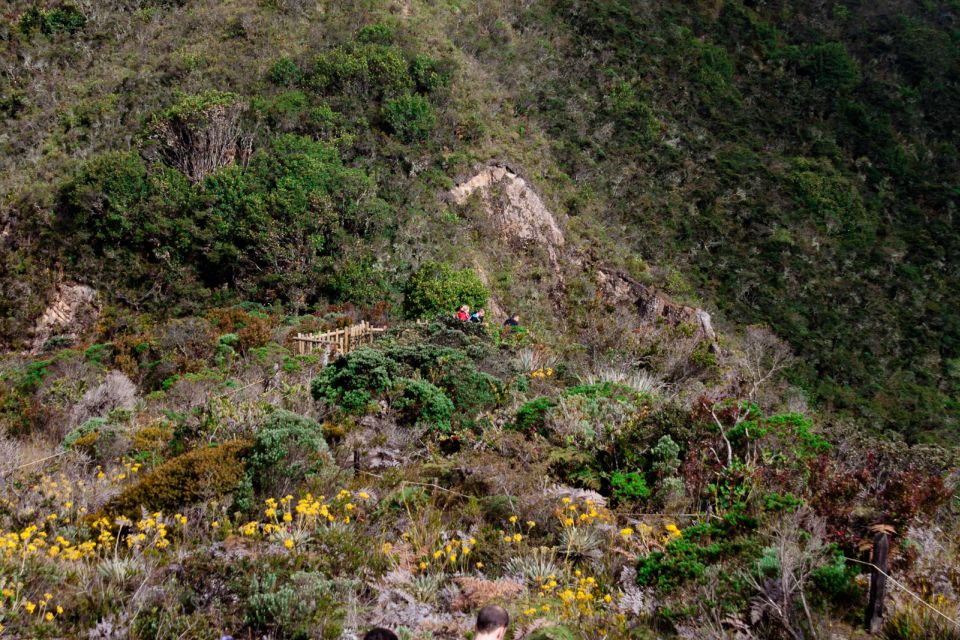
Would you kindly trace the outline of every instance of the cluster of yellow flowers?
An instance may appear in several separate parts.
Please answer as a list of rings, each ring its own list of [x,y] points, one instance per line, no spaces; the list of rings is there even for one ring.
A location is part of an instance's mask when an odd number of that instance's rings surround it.
[[[675,523],[670,522],[665,525],[661,534],[657,535],[654,528],[644,523],[638,523],[636,530],[630,526],[620,530],[621,537],[625,540],[634,540],[646,549],[658,542],[664,544],[683,536],[682,532]]]
[[[13,496],[19,503],[5,496],[0,501],[5,505],[18,511],[23,507],[23,502],[30,503],[35,498],[41,506],[49,512],[45,518],[49,521],[57,520],[64,524],[76,523],[77,519],[87,514],[87,509],[82,503],[95,489],[120,485],[137,475],[142,467],[140,463],[124,458],[117,458],[112,465],[105,468],[99,465],[94,469],[94,477],[91,482],[81,479],[71,479],[62,473],[55,475],[42,474],[31,483],[25,483],[26,493]]]
[[[119,527],[135,527],[137,533],[132,533],[126,536],[125,541],[128,548],[137,551],[144,551],[150,549],[163,550],[170,546],[170,542],[168,527],[179,526],[182,530],[188,523],[188,519],[180,513],[174,514],[172,525],[161,512],[155,512],[146,517],[139,520],[135,525],[131,520],[122,517],[115,519],[115,524]]]
[[[429,557],[420,559],[417,568],[421,571],[426,571],[431,568],[442,570],[446,569],[455,570],[466,570],[468,563],[468,558],[477,546],[477,541],[473,536],[462,540],[454,536],[444,544],[443,540],[438,541],[437,547]]]
[[[66,524],[65,520],[47,517],[41,529],[38,525],[30,525],[18,532],[0,532],[0,554],[7,560],[25,561],[29,558],[35,558],[73,562],[101,557],[108,552],[116,552],[117,537],[114,532],[114,527],[118,532],[125,527],[135,528],[136,532],[124,536],[127,548],[138,551],[150,548],[161,550],[171,545],[167,530],[172,526],[186,527],[187,518],[179,513],[174,516],[172,524],[158,512],[135,523],[124,517],[117,517],[113,523],[106,517],[99,518],[90,523],[89,527],[96,534],[95,538],[78,542],[67,539],[56,526],[62,523]],[[67,527],[64,532],[75,535],[76,530],[72,527]]]
[[[105,469],[98,465],[96,468],[96,478],[98,482],[116,485],[121,483],[140,472],[141,467],[141,463],[123,458],[114,459],[115,466]]]
[[[8,584],[4,581],[4,585],[0,590],[0,616],[5,618],[16,616],[21,611],[28,615],[50,622],[54,621],[57,616],[63,614],[64,610],[61,606],[53,602],[53,595],[48,592],[43,594],[36,602],[23,596],[22,592],[23,582]],[[0,625],[0,635],[4,630],[3,625]]]
[[[252,521],[240,526],[240,533],[251,538],[260,535],[281,543],[286,549],[291,550],[306,542],[319,527],[338,522],[347,524],[363,515],[363,507],[370,499],[370,495],[362,491],[357,493],[342,488],[330,501],[323,495],[315,497],[310,493],[305,493],[294,505],[294,497],[290,494],[279,499],[269,498],[265,501],[265,521]]]
[[[593,524],[597,522],[606,523],[612,523],[614,519],[608,511],[599,507],[590,499],[586,499],[579,505],[565,496],[558,507],[554,512],[563,527],[573,527]]]
[[[580,570],[576,570],[570,580],[558,581],[557,575],[550,575],[546,580],[541,580],[535,602],[523,611],[526,616],[548,615],[553,611],[557,618],[564,621],[581,620],[605,612],[612,600],[610,594],[603,594],[595,578],[583,575]]]
[[[513,543],[520,543],[527,537],[532,529],[536,526],[536,522],[529,520],[522,524],[519,522],[519,518],[515,515],[509,517],[510,531],[497,531],[502,537],[503,542],[508,544]]]
[[[534,378],[539,378],[541,379],[551,377],[553,376],[554,371],[552,367],[540,367],[529,374]]]
[[[382,544],[382,553],[387,556],[395,556],[397,549],[409,545],[413,547],[413,557],[417,559],[413,571],[427,572],[466,571],[471,569],[471,557],[478,545],[477,539],[471,536],[465,536],[461,537],[457,534],[450,534],[444,531],[440,531],[430,540],[415,542],[412,535],[406,532],[401,535],[401,541],[396,545],[387,541]],[[484,566],[482,562],[474,562],[472,566],[480,570]]]

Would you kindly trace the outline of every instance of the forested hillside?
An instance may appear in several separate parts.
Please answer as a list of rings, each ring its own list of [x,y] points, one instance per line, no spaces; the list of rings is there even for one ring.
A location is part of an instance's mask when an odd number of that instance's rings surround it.
[[[890,540],[891,591],[881,632],[885,638],[959,638],[958,457],[960,442],[960,4],[957,0],[632,2],[616,0],[315,2],[304,0],[10,0],[0,8],[0,425],[0,638],[355,637],[379,623],[409,638],[463,638],[479,605],[497,601],[511,612],[513,638],[798,638],[861,637],[874,535]],[[315,348],[296,336],[377,325],[365,345]],[[460,305],[487,309],[485,324],[453,319]]]

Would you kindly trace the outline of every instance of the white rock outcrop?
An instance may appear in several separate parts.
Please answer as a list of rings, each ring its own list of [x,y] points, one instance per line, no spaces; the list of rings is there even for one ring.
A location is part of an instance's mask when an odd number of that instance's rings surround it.
[[[48,340],[55,335],[66,334],[76,336],[82,333],[91,326],[99,316],[100,304],[96,290],[88,286],[77,284],[72,285],[63,283],[58,286],[51,303],[34,325],[32,333],[32,351],[39,351]]]
[[[449,193],[454,203],[462,205],[476,192],[480,192],[486,213],[502,238],[525,245],[536,244],[545,248],[554,267],[559,267],[559,252],[565,244],[564,235],[555,217],[527,181],[505,165],[489,165],[467,180],[456,185]]]

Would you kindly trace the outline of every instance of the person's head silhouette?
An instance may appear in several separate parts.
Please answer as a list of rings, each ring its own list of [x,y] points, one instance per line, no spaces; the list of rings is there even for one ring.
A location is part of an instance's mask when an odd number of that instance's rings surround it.
[[[507,628],[509,624],[509,615],[506,610],[499,606],[495,605],[489,605],[484,607],[479,611],[477,619],[475,640],[502,640],[506,633]]]
[[[393,632],[385,628],[379,627],[370,630],[365,635],[363,640],[398,640],[398,636]]]

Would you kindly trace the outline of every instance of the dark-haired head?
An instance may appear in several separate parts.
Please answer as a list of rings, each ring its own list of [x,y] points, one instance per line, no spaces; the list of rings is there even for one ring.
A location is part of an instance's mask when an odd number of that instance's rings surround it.
[[[364,636],[364,640],[398,640],[398,636],[391,631],[385,628],[374,628],[367,632],[368,633]]]
[[[480,634],[491,634],[501,629],[505,630],[509,624],[509,615],[505,609],[496,605],[489,605],[484,607],[479,611],[477,619],[477,632]]]

